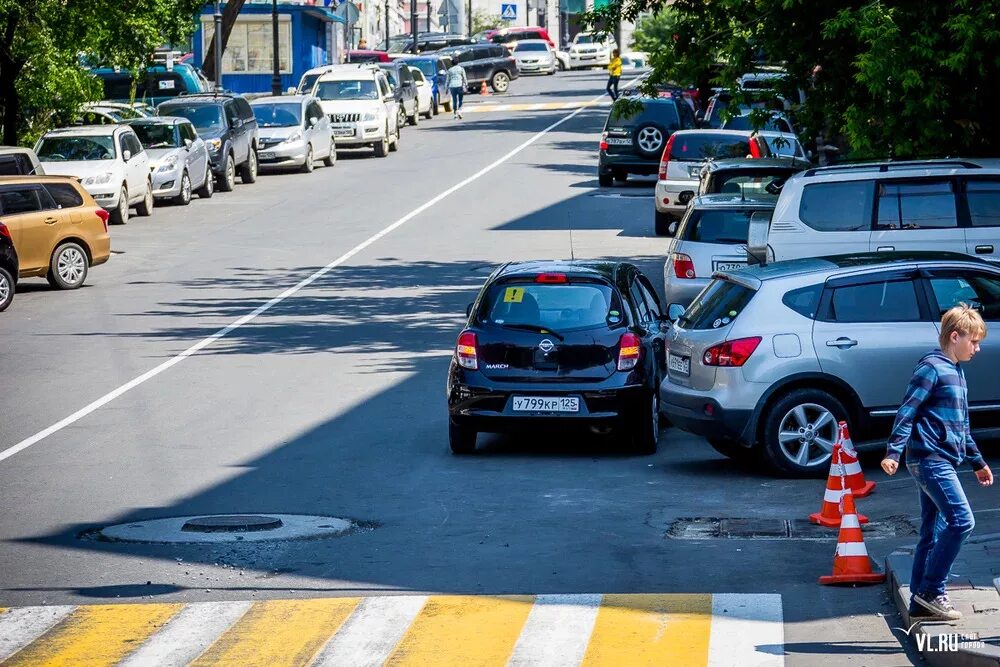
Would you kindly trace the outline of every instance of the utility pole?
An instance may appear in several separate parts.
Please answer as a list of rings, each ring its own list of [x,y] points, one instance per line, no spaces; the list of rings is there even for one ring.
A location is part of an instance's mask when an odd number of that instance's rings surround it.
[[[278,30],[279,26],[277,4],[277,0],[272,0],[272,14],[271,18],[272,36],[272,96],[280,96],[282,92],[282,85],[280,73],[279,38]]]
[[[410,21],[412,40],[412,52],[417,55],[418,52],[418,17],[417,0],[410,0]]]
[[[427,4],[426,27],[426,31],[429,32],[431,31],[431,1],[427,0]]]
[[[471,38],[473,34],[473,21],[472,4],[472,0],[468,0],[467,22],[468,24],[468,34],[467,36]]]
[[[213,20],[214,28],[214,49],[215,69],[216,91],[222,90],[222,15],[219,0],[215,0]]]
[[[390,0],[386,0],[385,7],[385,44],[387,53],[390,49],[389,43],[390,33]]]

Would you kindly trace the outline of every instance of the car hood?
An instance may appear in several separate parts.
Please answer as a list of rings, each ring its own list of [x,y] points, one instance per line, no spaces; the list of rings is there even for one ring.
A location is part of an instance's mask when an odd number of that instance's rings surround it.
[[[325,113],[330,114],[353,113],[377,113],[381,103],[377,100],[349,100],[345,101],[337,100],[321,101],[321,105]]]
[[[84,178],[91,176],[100,175],[110,172],[114,173],[122,171],[120,164],[115,160],[90,160],[86,161],[41,161],[41,164],[47,175],[55,175],[74,176]]]
[[[297,132],[301,132],[303,128],[299,125],[287,127],[261,127],[259,130],[259,138],[262,140],[285,140]]]
[[[157,167],[171,157],[177,155],[179,160],[181,152],[184,152],[182,148],[176,147],[178,148],[169,148],[147,149],[146,151],[149,157],[151,169]]]

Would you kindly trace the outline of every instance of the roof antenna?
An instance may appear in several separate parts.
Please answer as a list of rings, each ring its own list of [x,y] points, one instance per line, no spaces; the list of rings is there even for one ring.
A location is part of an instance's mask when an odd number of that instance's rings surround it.
[[[575,261],[575,258],[573,244],[573,231],[571,227],[569,230],[570,243],[571,257],[571,261]]]

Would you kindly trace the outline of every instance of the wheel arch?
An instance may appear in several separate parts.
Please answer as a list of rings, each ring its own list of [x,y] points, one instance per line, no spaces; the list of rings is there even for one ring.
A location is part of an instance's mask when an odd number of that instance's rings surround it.
[[[864,426],[864,411],[860,399],[850,385],[835,376],[819,372],[808,372],[795,374],[784,378],[769,387],[759,400],[743,435],[755,446],[762,443],[765,421],[764,417],[769,409],[786,394],[799,389],[816,389],[828,392],[842,403],[847,410],[853,425]],[[862,430],[856,429],[860,436]]]
[[[93,260],[92,251],[89,245],[82,237],[74,235],[70,235],[58,240],[54,246],[52,251],[50,254],[50,263],[59,247],[68,242],[72,242],[81,246],[86,254],[88,262],[88,267],[93,267]]]

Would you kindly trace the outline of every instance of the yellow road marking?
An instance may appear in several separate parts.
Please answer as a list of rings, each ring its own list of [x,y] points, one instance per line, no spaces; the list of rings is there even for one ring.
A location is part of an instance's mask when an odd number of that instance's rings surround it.
[[[396,666],[470,667],[474,665],[505,665],[511,654],[534,602],[534,596],[489,597],[479,596],[431,596],[385,664]]]
[[[12,657],[4,665],[30,665],[34,667],[44,665],[71,665],[75,667],[114,665],[137,648],[179,612],[183,604],[124,604],[120,605],[99,605],[79,607],[68,617],[49,632]]]
[[[283,665],[307,665],[331,637],[336,633],[360,602],[360,598],[327,598],[329,599],[275,600],[255,603],[237,623],[227,631],[194,662],[193,666],[216,665],[238,665],[242,667],[277,667]]]
[[[682,666],[706,664],[712,615],[712,595],[675,595],[605,595],[599,611],[583,663],[584,666],[655,665],[659,667],[674,665]]]

